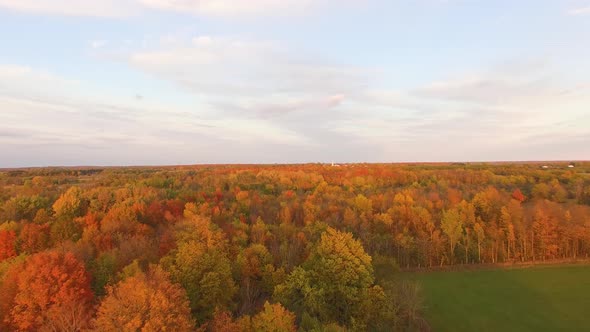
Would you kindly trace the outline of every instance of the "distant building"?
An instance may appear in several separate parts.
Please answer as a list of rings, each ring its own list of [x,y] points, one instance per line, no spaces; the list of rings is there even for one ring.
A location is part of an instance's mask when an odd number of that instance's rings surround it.
[[[567,168],[573,168],[576,166],[572,164],[571,164],[567,166],[569,167]]]
[[[546,165],[543,165],[542,167],[543,169],[547,169],[550,167]]]

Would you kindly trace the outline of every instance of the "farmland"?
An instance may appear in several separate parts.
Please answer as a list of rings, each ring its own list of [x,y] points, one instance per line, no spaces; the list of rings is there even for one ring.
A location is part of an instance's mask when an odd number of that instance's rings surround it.
[[[423,293],[426,318],[434,331],[579,331],[590,328],[590,316],[586,310],[590,305],[590,266],[576,266],[572,265],[506,270],[489,270],[417,273],[411,276],[421,283]]]

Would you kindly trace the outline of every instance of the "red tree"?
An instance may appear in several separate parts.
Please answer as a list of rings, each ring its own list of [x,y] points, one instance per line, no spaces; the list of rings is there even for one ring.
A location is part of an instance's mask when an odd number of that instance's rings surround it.
[[[78,331],[87,326],[90,316],[93,294],[90,288],[89,277],[82,263],[77,260],[72,253],[44,252],[30,257],[25,263],[24,268],[18,275],[16,279],[16,293],[14,299],[14,305],[10,313],[10,322],[13,328],[20,330],[39,330],[44,329],[62,331]]]
[[[19,236],[20,250],[27,253],[35,253],[43,250],[47,248],[49,244],[49,225],[40,225],[33,223],[26,223],[21,231]]]
[[[16,285],[18,276],[23,270],[23,261],[15,261],[8,268],[6,272],[3,276],[0,276],[0,331],[7,331],[11,329],[10,324],[10,312],[14,304],[14,300],[17,292]]]
[[[520,189],[516,188],[512,194],[512,198],[520,202],[523,202],[526,198],[523,193],[522,193]]]
[[[16,234],[14,230],[2,230],[0,233],[0,261],[4,260],[11,257],[16,256],[16,250],[15,246],[16,240]]]

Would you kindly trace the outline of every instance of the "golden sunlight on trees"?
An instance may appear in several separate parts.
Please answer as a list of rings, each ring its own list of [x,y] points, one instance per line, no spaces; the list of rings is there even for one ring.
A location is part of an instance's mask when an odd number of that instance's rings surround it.
[[[231,273],[231,263],[227,255],[226,244],[222,234],[209,220],[194,214],[192,205],[187,205],[184,215],[186,219],[176,230],[177,248],[171,251],[162,261],[163,266],[169,271],[173,281],[179,283],[186,289],[192,311],[200,324],[210,318],[216,308],[223,309],[230,308],[232,304],[232,299],[237,289]]]
[[[497,264],[502,265],[583,261],[590,253],[590,163],[577,163],[574,169],[558,163],[548,171],[535,164],[442,164],[351,164],[334,167],[318,164],[292,165],[222,165],[131,168],[46,168],[0,171],[0,331],[147,330],[252,331],[263,329],[313,331],[400,331],[427,330],[428,325],[421,316],[422,304],[419,285],[399,281],[400,270],[451,268],[459,264]]]
[[[184,289],[178,285],[171,282],[167,273],[157,266],[151,266],[147,273],[138,271],[122,280],[113,286],[108,287],[107,294],[100,304],[94,326],[94,331],[140,331],[144,332],[169,331],[194,331],[194,322],[190,314],[189,303]]]
[[[450,251],[449,255],[451,263],[453,263],[455,252],[455,247],[461,236],[463,232],[462,223],[458,211],[454,210],[444,211],[441,223],[441,228],[444,233],[448,238],[449,248],[450,246]]]
[[[272,263],[273,259],[272,256],[264,246],[259,244],[253,244],[238,255],[236,263],[240,276],[241,281],[240,294],[242,304],[241,313],[251,313],[261,298],[271,295],[273,290],[273,278],[276,273],[275,268]]]
[[[90,286],[90,279],[82,263],[69,253],[48,252],[36,254],[25,261],[23,269],[18,274],[15,279],[16,292],[13,300],[13,306],[10,312],[10,325],[17,330],[77,331],[87,327],[91,313],[93,296]]]
[[[83,213],[85,202],[83,201],[81,188],[77,187],[72,187],[59,197],[59,198],[53,205],[53,210],[55,213],[57,219],[72,219],[79,216]]]
[[[329,227],[326,232],[322,234],[320,241],[302,267],[296,268],[288,277],[284,284],[278,285],[275,290],[275,297],[289,308],[300,314],[307,313],[318,318],[325,323],[336,322],[347,325],[351,324],[356,320],[358,324],[366,323],[369,313],[362,310],[364,302],[378,301],[379,297],[372,291],[374,280],[373,269],[370,256],[365,252],[359,241],[354,239],[350,233],[341,232]]]
[[[16,234],[14,230],[0,230],[0,262],[16,255]]]
[[[253,331],[278,332],[292,332],[296,331],[295,320],[295,315],[287,310],[280,304],[269,304],[269,302],[265,302],[263,311],[252,317],[252,327]]]

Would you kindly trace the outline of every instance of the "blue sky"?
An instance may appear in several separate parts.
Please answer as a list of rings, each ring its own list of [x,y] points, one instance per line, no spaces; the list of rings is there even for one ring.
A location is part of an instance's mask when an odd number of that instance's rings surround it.
[[[45,0],[0,0],[0,167],[63,165],[131,165],[226,163],[457,161],[590,159],[590,0],[533,1],[401,0]]]

